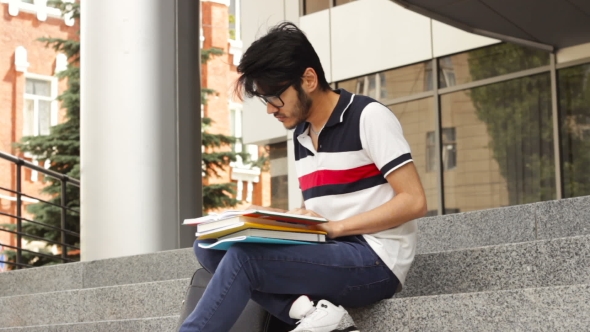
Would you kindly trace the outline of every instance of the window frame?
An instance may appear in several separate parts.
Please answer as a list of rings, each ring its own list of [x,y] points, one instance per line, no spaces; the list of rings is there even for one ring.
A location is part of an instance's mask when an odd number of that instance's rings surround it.
[[[58,124],[58,103],[57,99],[58,95],[58,78],[54,76],[49,76],[31,73],[26,73],[24,76],[23,92],[22,117],[23,117],[21,134],[25,137],[25,129],[27,126],[25,113],[27,100],[33,100],[34,104],[33,111],[33,132],[28,136],[43,136],[40,134],[39,111],[38,101],[41,100],[50,102],[50,127],[54,126]],[[28,79],[34,80],[47,81],[50,85],[50,96],[48,97],[31,94],[26,93],[26,85]]]

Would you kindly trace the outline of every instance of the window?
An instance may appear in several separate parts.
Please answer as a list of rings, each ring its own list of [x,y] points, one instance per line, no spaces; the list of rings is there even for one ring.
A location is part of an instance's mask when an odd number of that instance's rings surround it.
[[[353,93],[365,95],[381,101],[394,99],[432,90],[432,62],[428,61],[381,72],[339,82],[337,86]]]
[[[403,129],[404,135],[411,149],[413,162],[417,170],[423,186],[427,201],[427,206],[431,209],[437,210],[439,206],[438,201],[439,188],[437,180],[437,173],[433,172],[426,172],[427,157],[424,149],[426,142],[428,132],[433,132],[436,127],[436,123],[433,116],[434,100],[433,96],[421,99],[390,105],[389,108],[395,115],[399,121]],[[436,154],[428,162],[436,164]]]
[[[539,74],[441,95],[440,100],[441,109],[442,141],[443,164],[446,170],[452,166],[456,167],[456,171],[443,173],[444,195],[445,207],[457,208],[464,212],[513,205],[531,203],[555,199],[556,192],[554,148],[551,97],[551,82],[549,73]],[[450,131],[445,128],[457,128],[457,133]],[[587,171],[583,171],[583,176],[587,177]]]
[[[250,144],[244,145],[242,142],[242,110],[238,108],[230,109],[230,134],[237,139],[236,140],[232,147],[233,152],[239,153],[243,152],[247,152],[249,155],[250,161],[254,161],[258,160],[258,146]],[[238,160],[240,157],[238,155]]]
[[[549,65],[549,53],[540,50],[513,44],[506,43],[502,43],[457,54],[445,57],[439,58],[439,78],[440,88],[450,87],[488,78],[499,76],[537,67]]]
[[[303,0],[302,3],[302,9],[303,15],[307,15],[324,10],[329,9],[331,0]]]
[[[23,136],[29,136],[48,135],[50,132],[50,127],[56,124],[56,112],[51,111],[54,107],[54,102],[56,95],[56,91],[54,91],[56,87],[53,79],[48,80],[32,78],[26,78],[25,96],[24,103],[23,132]]]
[[[590,195],[590,178],[588,174],[588,166],[590,159],[590,87],[588,83],[590,79],[590,64],[586,64],[558,70],[558,89],[560,136],[563,182],[563,196],[566,198]]]
[[[455,128],[442,128],[442,154],[443,170],[450,170],[456,168],[457,159],[456,140]],[[436,160],[436,151],[435,132],[431,131],[427,133],[426,159],[427,157],[426,168],[426,172],[432,172],[437,169]]]
[[[356,0],[301,0],[301,11],[303,15],[307,15],[341,5],[351,2]]]

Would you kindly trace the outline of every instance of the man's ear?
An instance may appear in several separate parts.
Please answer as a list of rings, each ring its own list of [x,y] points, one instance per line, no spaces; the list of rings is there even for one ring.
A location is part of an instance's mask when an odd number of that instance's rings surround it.
[[[308,94],[313,92],[317,90],[318,88],[318,78],[317,74],[313,68],[307,68],[304,72],[302,76],[302,87]]]

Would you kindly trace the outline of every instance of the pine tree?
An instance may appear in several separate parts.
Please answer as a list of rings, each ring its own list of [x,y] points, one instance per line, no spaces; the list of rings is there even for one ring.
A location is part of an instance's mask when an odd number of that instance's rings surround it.
[[[49,169],[76,179],[80,179],[80,71],[79,67],[80,41],[45,37],[38,40],[57,51],[65,54],[68,59],[67,69],[57,74],[59,79],[67,79],[67,88],[58,98],[66,112],[65,122],[52,127],[48,136],[27,136],[22,138],[21,142],[14,145],[21,151],[35,156],[41,162],[50,161]],[[34,216],[32,220],[59,228],[61,227],[61,197],[61,182],[57,179],[50,177],[44,177],[44,181],[49,184],[41,191],[50,197],[49,202],[56,205],[41,203],[36,203],[27,206],[27,211]],[[80,192],[77,186],[67,185],[66,190],[66,230],[80,234],[80,218],[79,214],[80,206]],[[61,231],[26,222],[22,222],[22,228],[24,233],[51,240],[61,242]],[[36,266],[58,263],[60,254],[54,256],[47,248],[41,253],[55,257],[55,259],[26,252],[22,253],[24,263]],[[60,1],[53,1],[62,11],[62,16],[71,13],[75,19],[79,19],[79,3],[64,3]],[[79,247],[79,237],[66,234],[65,243]],[[67,254],[69,259],[79,260],[79,251]],[[7,251],[9,260],[14,261],[16,255],[14,251]],[[34,238],[23,236],[24,240],[37,240]]]
[[[230,162],[237,160],[237,156],[240,155],[243,160],[247,160],[247,155],[243,153],[238,154],[226,148],[236,143],[236,138],[221,134],[213,134],[207,131],[211,126],[213,122],[210,118],[203,117],[202,122],[202,143],[203,147],[202,160],[202,172],[205,180],[212,177],[219,177],[219,171],[229,167]],[[214,209],[231,207],[236,205],[240,202],[234,198],[236,192],[234,183],[223,183],[219,184],[209,184],[203,186],[203,210],[206,211]],[[201,62],[206,63],[213,56],[223,55],[223,49],[215,48],[201,50]],[[203,87],[201,91],[201,104],[206,105],[208,95],[215,94],[214,90]]]

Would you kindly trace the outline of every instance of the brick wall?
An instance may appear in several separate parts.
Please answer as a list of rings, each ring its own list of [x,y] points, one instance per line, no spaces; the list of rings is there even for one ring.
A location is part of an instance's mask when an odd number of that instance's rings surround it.
[[[25,73],[16,71],[15,64],[15,51],[17,47],[22,46],[27,50],[29,67],[27,68],[28,73],[46,76],[54,76],[56,53],[53,49],[45,47],[44,43],[36,40],[41,37],[77,38],[78,23],[71,27],[65,24],[63,19],[50,17],[45,21],[39,21],[35,14],[22,12],[15,16],[8,15],[8,4],[1,3],[0,9],[0,151],[15,155],[18,154],[12,144],[21,140],[23,129],[23,111],[25,84]],[[15,189],[16,181],[16,168],[7,161],[0,160],[0,187]],[[31,182],[31,171],[23,170],[23,191],[30,195],[39,197],[39,192],[43,185],[41,181]],[[15,214],[15,203],[9,200],[0,198],[0,212]],[[0,243],[14,244],[14,239],[6,233],[0,231]],[[12,218],[0,216],[0,224],[15,222]],[[66,81],[58,82],[58,94],[66,89]],[[59,110],[58,121],[63,121],[65,110]],[[0,195],[14,196],[4,190],[0,190]],[[24,216],[29,217],[25,212]]]

